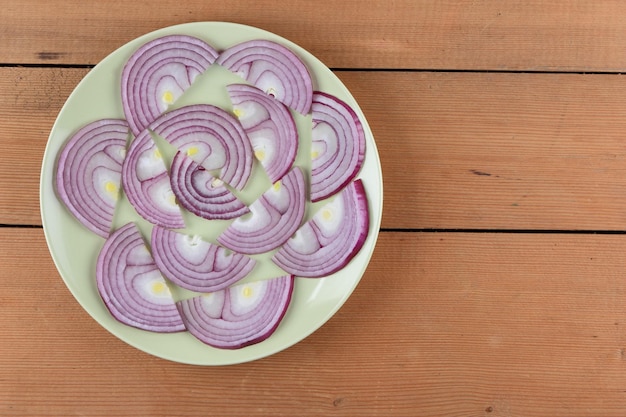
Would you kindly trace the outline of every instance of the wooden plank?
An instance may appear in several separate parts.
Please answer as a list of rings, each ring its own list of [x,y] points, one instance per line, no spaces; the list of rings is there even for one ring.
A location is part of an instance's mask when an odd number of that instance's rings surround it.
[[[87,73],[88,69],[34,68],[10,68],[0,68],[0,88],[5,94],[0,95],[0,140],[4,155],[0,164],[0,224],[41,224],[39,209],[39,184],[41,165],[47,140],[57,115],[67,98],[83,76]]]
[[[370,267],[353,295],[332,320],[306,340],[281,353],[256,362],[228,367],[194,367],[167,362],[139,352],[113,337],[86,315],[67,291],[48,257],[41,229],[0,228],[0,280],[2,285],[0,327],[0,410],[2,416],[71,415],[186,416],[205,415],[208,409],[212,415],[281,416],[305,415],[372,416],[376,415],[481,416],[621,416],[626,405],[626,318],[624,274],[626,245],[622,236],[465,233],[382,233]]]
[[[353,92],[367,117],[374,133],[382,162],[385,186],[383,228],[476,228],[626,230],[626,181],[623,136],[626,129],[626,86],[619,75],[368,72],[339,71],[338,75]],[[0,142],[6,157],[0,167],[0,224],[39,224],[38,175],[47,138],[57,113],[74,87],[88,70],[52,68],[0,68],[0,88],[6,93],[0,96]]]
[[[346,0],[339,9],[334,1],[293,1],[276,6],[272,0],[222,2],[201,0],[190,0],[183,3],[172,0],[161,1],[158,8],[150,1],[142,0],[114,4],[93,0],[71,0],[52,2],[45,0],[12,0],[0,8],[0,63],[95,64],[116,48],[143,34],[162,27],[193,21],[232,21],[259,27],[277,33],[305,47],[331,67],[352,68],[393,68],[557,71],[623,71],[626,67],[626,33],[623,29],[623,4],[617,0],[596,1],[486,0],[439,1],[407,0],[385,2]]]
[[[362,105],[375,134],[381,155],[385,188],[383,227],[396,228],[585,229],[626,229],[625,162],[623,135],[626,128],[626,89],[620,76],[607,75],[549,74],[383,73],[339,73]]]

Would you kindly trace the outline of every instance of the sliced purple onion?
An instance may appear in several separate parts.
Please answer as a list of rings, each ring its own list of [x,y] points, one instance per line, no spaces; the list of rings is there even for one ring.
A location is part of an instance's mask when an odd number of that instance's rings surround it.
[[[181,228],[185,227],[184,221],[171,186],[167,168],[162,155],[153,139],[149,130],[145,130],[134,139],[129,148],[122,170],[122,184],[129,201],[139,215],[153,224],[171,228]]]
[[[314,203],[334,195],[356,177],[363,163],[365,152],[365,137],[362,125],[357,115],[351,107],[336,97],[326,93],[315,92],[313,96],[312,115],[313,126],[311,156],[312,160],[311,183],[311,199]]]
[[[272,258],[275,264],[287,272],[298,276],[315,278],[329,275],[345,267],[361,248],[367,237],[369,226],[369,218],[368,205],[365,190],[361,180],[357,179],[344,188],[336,197],[324,205],[314,216],[311,220],[304,224],[286,244],[281,247]]]
[[[293,116],[283,104],[267,95],[257,88],[246,84],[233,84],[226,87],[232,103],[234,113],[238,118],[250,141],[255,155],[260,162],[272,183],[276,182],[286,174],[294,163],[298,146],[298,133]]]
[[[308,114],[311,107],[313,85],[311,76],[304,62],[293,52],[289,48],[272,41],[260,39],[242,42],[223,51],[215,62],[230,70],[269,95],[301,114]]]
[[[249,212],[248,207],[235,196],[224,184],[222,180],[216,178],[208,171],[181,152],[177,152],[172,161],[170,172],[170,178],[172,190],[179,204],[184,208],[198,216],[210,220],[219,219],[223,220],[236,218]]]
[[[187,328],[191,334],[204,343],[217,348],[230,349],[237,349],[258,343],[266,339],[275,332],[286,313],[291,300],[294,286],[294,276],[287,275],[267,280],[235,285],[224,290],[195,297],[178,302],[177,305]]]
[[[252,215],[237,218],[217,239],[220,244],[237,252],[248,254],[257,254],[270,251],[280,246],[290,238],[300,225],[305,214],[306,194],[304,176],[300,168],[294,167],[290,172],[277,182],[257,200],[249,206]]]
[[[226,249],[203,240],[197,236],[192,236],[156,226],[152,229],[151,246],[155,261],[163,275],[182,288],[198,292],[212,292],[221,290],[233,284],[247,276],[255,266],[256,261],[242,254],[232,253]]]
[[[197,76],[204,72],[217,58],[218,52],[204,41],[194,37],[183,35],[172,35],[158,38],[148,42],[135,51],[123,68],[121,87],[123,110],[133,132],[136,136],[142,131],[182,95],[195,80]]]
[[[177,332],[186,330],[166,282],[160,273],[136,225],[131,222],[112,233],[105,243],[98,257],[96,271],[97,288],[104,303],[112,315],[120,322],[140,329],[158,332]]]
[[[243,128],[233,115],[218,107],[207,104],[197,104],[183,107],[164,114],[148,128],[162,137],[197,163],[210,171],[219,171],[219,178],[232,187],[239,190],[244,188],[251,174],[254,157],[250,143]]]
[[[56,190],[60,199],[74,217],[91,231],[104,238],[109,237],[120,188],[122,164],[126,153],[126,145],[129,135],[129,128],[126,121],[117,119],[104,119],[87,124],[76,132],[64,146],[60,153],[57,164],[56,179]]]

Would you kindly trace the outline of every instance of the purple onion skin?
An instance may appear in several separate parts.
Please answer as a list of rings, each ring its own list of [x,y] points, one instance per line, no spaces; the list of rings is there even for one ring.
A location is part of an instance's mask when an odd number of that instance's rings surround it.
[[[334,198],[342,198],[344,209],[344,218],[332,235],[324,235],[323,230],[317,223],[315,217],[303,225],[299,232],[305,233],[309,239],[313,239],[318,248],[313,251],[304,251],[298,248],[293,238],[288,241],[272,256],[272,261],[286,272],[298,276],[312,278],[321,278],[332,274],[344,268],[361,249],[368,235],[369,229],[369,214],[368,203],[364,187],[361,180],[357,179],[350,184]]]

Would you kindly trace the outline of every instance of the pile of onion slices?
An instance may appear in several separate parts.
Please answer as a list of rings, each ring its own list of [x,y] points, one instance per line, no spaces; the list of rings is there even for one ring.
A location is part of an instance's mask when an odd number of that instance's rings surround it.
[[[94,120],[76,130],[65,143],[57,158],[55,185],[57,197],[78,222],[105,240],[96,262],[95,281],[100,296],[113,317],[124,324],[146,331],[167,333],[186,331],[207,345],[224,349],[237,349],[256,344],[272,336],[287,313],[297,282],[295,278],[328,278],[345,267],[357,255],[366,240],[370,226],[367,194],[362,180],[357,178],[365,157],[365,134],[357,113],[347,103],[331,93],[314,90],[315,81],[305,63],[291,48],[272,40],[254,39],[219,50],[200,38],[187,35],[170,35],[153,39],[132,52],[121,71],[120,106],[123,117]],[[177,107],[177,102],[209,68],[218,66],[240,77],[240,82],[225,87],[232,106],[224,109],[209,102]],[[205,240],[186,228],[185,216],[196,216],[207,221],[230,222],[214,241]],[[255,172],[265,175],[272,185],[247,205],[240,197]],[[123,194],[140,218],[116,227],[114,215]],[[257,279],[252,271],[264,261],[285,272],[274,277]],[[172,160],[164,159],[163,142],[175,150]],[[295,119],[309,120],[310,131],[304,132]],[[141,222],[152,230],[150,236],[144,237],[137,223]],[[311,158],[307,164],[296,164],[297,156]],[[302,136],[311,137],[310,147],[303,146]]]

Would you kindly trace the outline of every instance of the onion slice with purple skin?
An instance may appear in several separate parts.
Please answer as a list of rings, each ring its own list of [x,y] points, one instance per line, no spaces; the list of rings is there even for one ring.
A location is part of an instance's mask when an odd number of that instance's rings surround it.
[[[290,49],[278,43],[269,40],[259,39],[242,42],[223,51],[215,62],[230,70],[269,95],[301,114],[308,114],[311,107],[313,84],[311,76],[304,62]]]
[[[237,252],[248,254],[257,254],[270,251],[280,246],[287,241],[300,226],[305,213],[306,195],[306,188],[303,174],[299,167],[294,167],[290,172],[272,186],[257,200],[249,206],[252,215],[238,218],[218,237],[218,243]]]
[[[219,53],[204,41],[197,38],[185,35],[171,35],[158,38],[148,42],[137,49],[123,67],[121,87],[123,109],[132,131],[136,136],[142,131],[180,97],[184,91],[190,87],[197,77],[214,63]]]
[[[171,228],[183,228],[185,224],[179,207],[176,203],[176,199],[171,187],[169,175],[161,153],[153,139],[149,130],[145,130],[134,139],[129,148],[122,169],[122,180],[123,188],[129,201],[139,215],[153,224]]]
[[[235,117],[221,108],[208,104],[197,104],[180,108],[164,114],[148,128],[167,141],[209,171],[219,171],[219,178],[234,188],[240,190],[244,188],[251,174],[254,158],[251,146],[244,130]]]
[[[129,135],[129,128],[126,121],[118,119],[102,119],[86,125],[73,134],[61,151],[57,164],[56,179],[56,187],[57,195],[74,217],[91,231],[105,238],[109,236],[119,194],[122,166],[126,151],[126,145]]]
[[[285,105],[263,93],[260,89],[246,84],[234,84],[226,86],[233,106],[233,111],[247,134],[255,154],[273,184],[286,174],[294,163],[298,147],[298,133],[294,119]]]
[[[203,167],[198,164],[181,152],[177,152],[174,157],[170,169],[170,178],[172,190],[181,206],[197,216],[210,220],[218,219],[223,220],[233,219],[249,212],[248,207],[242,202],[225,186],[223,182],[212,175]]]
[[[345,267],[360,250],[366,239],[369,227],[369,219],[368,204],[364,187],[361,180],[357,179],[344,188],[336,197],[327,203],[306,223],[274,254],[272,261],[286,272],[299,276],[315,278],[327,276]]]
[[[184,331],[185,327],[176,306],[166,282],[159,271],[148,249],[138,228],[131,222],[112,233],[105,243],[98,257],[96,271],[97,288],[104,303],[112,315],[120,322],[144,330],[166,333]]]
[[[291,301],[294,285],[294,276],[288,275],[267,280],[236,285],[221,291],[207,294],[176,302],[184,322],[190,333],[204,343],[217,348],[228,349],[237,349],[258,343],[266,339],[275,332],[283,318]]]
[[[221,290],[237,282],[247,276],[255,266],[256,261],[242,254],[232,253],[226,249],[203,240],[197,236],[192,236],[156,226],[152,229],[151,244],[153,257],[160,270],[166,278],[183,288],[197,292],[212,292]]]
[[[313,126],[311,156],[312,160],[311,177],[311,200],[314,202],[322,200],[336,193],[344,187],[355,178],[362,166],[365,154],[365,137],[362,125],[357,115],[351,107],[341,100],[334,96],[323,92],[315,92],[313,96],[312,115]]]

